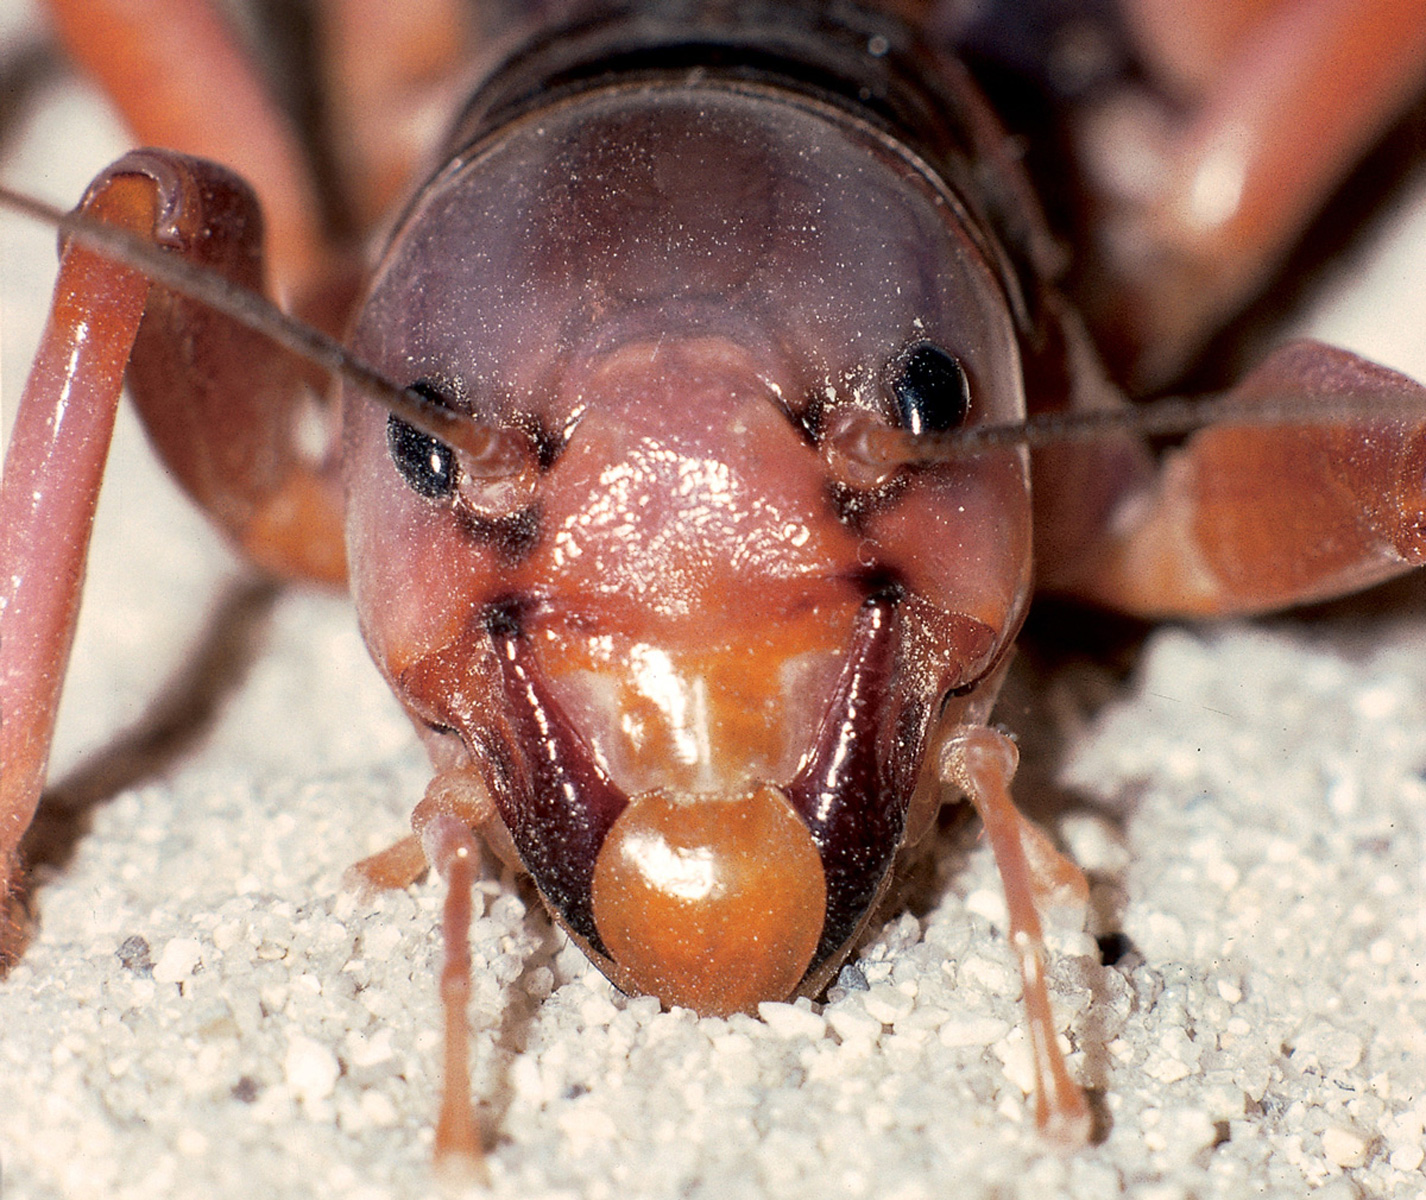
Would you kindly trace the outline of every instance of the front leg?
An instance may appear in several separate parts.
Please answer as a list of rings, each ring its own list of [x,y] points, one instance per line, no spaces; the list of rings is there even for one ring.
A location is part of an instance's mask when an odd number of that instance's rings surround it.
[[[1055,851],[1044,834],[1018,812],[1008,789],[1018,764],[1018,749],[1005,735],[983,726],[959,726],[948,731],[940,748],[938,766],[942,781],[962,791],[980,816],[1001,877],[1009,918],[1009,941],[1019,963],[1035,1083],[1035,1112],[1037,1125],[1051,1141],[1070,1149],[1087,1144],[1093,1128],[1090,1111],[1082,1089],[1070,1076],[1058,1043],[1045,976],[1046,964],[1039,905],[1068,899],[1082,910],[1088,899],[1088,882],[1081,871]]]
[[[441,925],[445,952],[439,989],[445,1018],[443,1097],[433,1150],[442,1173],[455,1182],[489,1181],[469,1079],[469,1035],[467,1008],[471,987],[470,931],[473,913],[471,896],[480,858],[474,832],[478,831],[492,847],[504,847],[507,855],[515,855],[492,798],[478,774],[467,765],[442,770],[434,777],[412,815],[413,834],[385,850],[356,864],[348,874],[348,883],[364,889],[397,889],[407,887],[432,866],[448,884]]]
[[[132,362],[135,397],[151,436],[180,481],[242,547],[273,573],[338,582],[343,578],[340,496],[330,469],[303,456],[293,442],[295,401],[307,386],[305,369],[255,335],[150,285],[143,276],[73,243],[64,253],[51,316],[17,413],[0,493],[0,850],[0,896],[5,898],[0,957],[15,955],[24,941],[14,899],[19,883],[18,845],[34,813],[44,778],[61,688],[74,631],[90,531],[125,368]],[[151,150],[127,157],[96,180],[82,206],[87,216],[122,225],[251,289],[262,283],[261,220],[250,190],[220,167]]]

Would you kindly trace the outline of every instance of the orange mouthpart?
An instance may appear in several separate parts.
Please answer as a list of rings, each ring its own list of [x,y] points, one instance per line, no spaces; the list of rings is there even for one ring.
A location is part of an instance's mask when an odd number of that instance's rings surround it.
[[[599,854],[592,883],[593,912],[600,937],[632,989],[710,1016],[752,1011],[760,1000],[788,998],[805,974],[818,944],[826,910],[826,881],[819,853],[807,828],[778,788],[764,786],[732,799],[674,795],[662,789],[636,795],[612,827]]]

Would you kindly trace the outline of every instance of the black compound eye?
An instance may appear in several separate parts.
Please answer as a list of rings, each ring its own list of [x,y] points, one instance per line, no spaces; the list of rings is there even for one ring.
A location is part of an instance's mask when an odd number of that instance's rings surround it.
[[[913,434],[946,432],[963,424],[970,410],[969,382],[962,366],[955,357],[928,340],[913,345],[893,367],[890,384],[902,426]]]
[[[456,484],[454,452],[448,445],[417,429],[392,413],[387,422],[387,440],[389,452],[397,469],[410,487],[419,494],[430,499],[446,499],[454,493]],[[412,389],[438,403],[446,404],[447,400],[437,388],[424,380],[412,385]]]

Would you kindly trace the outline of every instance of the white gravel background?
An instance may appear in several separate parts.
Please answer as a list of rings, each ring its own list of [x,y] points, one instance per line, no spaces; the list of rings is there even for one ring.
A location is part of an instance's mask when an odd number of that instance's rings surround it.
[[[1075,734],[1063,779],[1091,801],[1058,827],[1136,948],[1117,967],[1103,968],[1086,934],[1056,936],[1052,987],[1074,1070],[1096,1090],[1109,1131],[1101,1146],[1066,1157],[1044,1147],[1028,1125],[1018,989],[993,863],[968,835],[945,844],[936,906],[886,925],[859,957],[857,984],[829,1005],[765,1005],[761,1019],[701,1020],[617,995],[506,878],[481,883],[471,1020],[495,1194],[516,1197],[1096,1197],[1422,1197],[1426,1141],[1426,621],[1410,610],[1361,620],[1161,631],[1149,640],[1129,695]],[[69,869],[43,887],[41,936],[0,988],[0,1197],[283,1196],[410,1197],[436,1193],[429,1158],[438,1079],[438,885],[363,902],[341,887],[348,865],[399,836],[426,776],[414,739],[367,661],[344,602],[294,594],[281,601],[263,657],[200,751],[162,781],[121,796],[103,810]],[[60,772],[129,723],[180,660],[235,563],[156,469],[131,418],[124,420],[103,502],[86,606],[55,759]],[[1425,378],[1426,192],[1385,250],[1352,265],[1326,332]],[[0,167],[0,177],[67,205],[124,141],[92,96],[73,84],[52,90]],[[11,417],[53,272],[53,235],[4,217],[0,222],[0,386]],[[24,36],[31,5],[0,0],[0,42]]]

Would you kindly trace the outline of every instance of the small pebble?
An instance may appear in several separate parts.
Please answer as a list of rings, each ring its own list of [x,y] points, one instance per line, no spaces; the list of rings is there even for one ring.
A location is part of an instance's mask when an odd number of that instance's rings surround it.
[[[941,1044],[950,1047],[973,1046],[985,1046],[996,1042],[1007,1035],[1011,1027],[1006,1021],[991,1017],[967,1018],[952,1017],[940,1026],[938,1034]]]
[[[783,1038],[804,1038],[815,1040],[825,1036],[828,1022],[822,1016],[792,1004],[765,1002],[758,1005],[758,1014],[776,1035]]]
[[[1329,1161],[1344,1169],[1359,1166],[1365,1161],[1371,1142],[1369,1138],[1356,1129],[1338,1125],[1328,1126],[1322,1135],[1323,1150]]]
[[[283,1070],[290,1090],[297,1099],[309,1104],[331,1097],[340,1071],[340,1066],[335,1056],[329,1048],[302,1035],[294,1035],[289,1038],[288,1046],[283,1062]]]
[[[1391,1166],[1396,1170],[1408,1173],[1417,1171],[1426,1157],[1426,1152],[1420,1143],[1412,1145],[1403,1145],[1392,1150],[1388,1160]]]
[[[195,938],[173,938],[166,944],[152,970],[152,976],[156,983],[177,983],[191,976],[202,958],[202,947]]]

